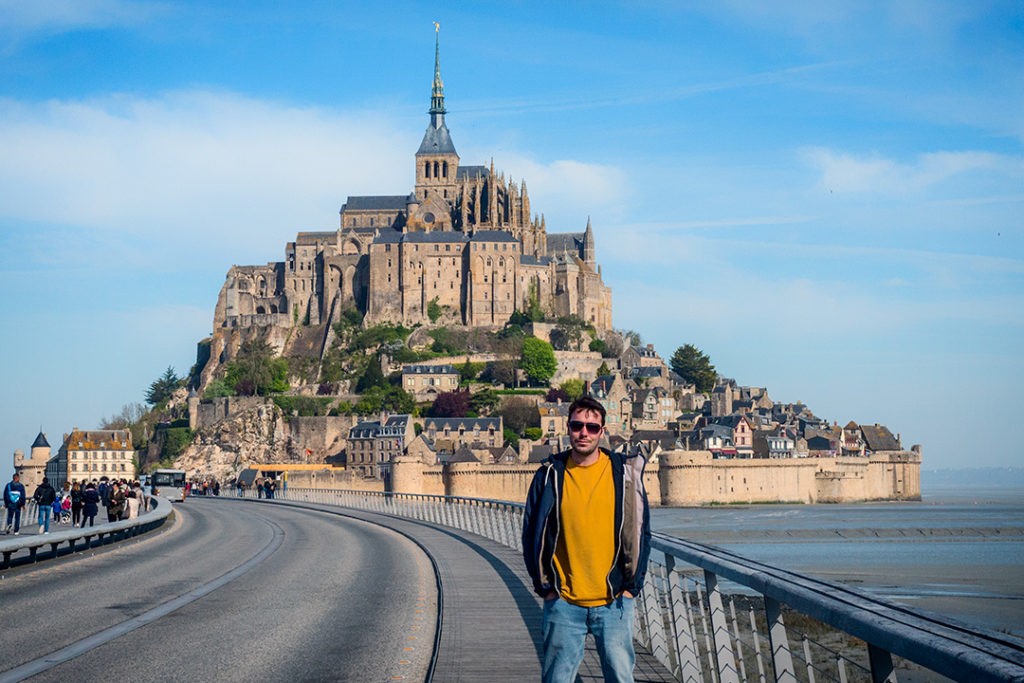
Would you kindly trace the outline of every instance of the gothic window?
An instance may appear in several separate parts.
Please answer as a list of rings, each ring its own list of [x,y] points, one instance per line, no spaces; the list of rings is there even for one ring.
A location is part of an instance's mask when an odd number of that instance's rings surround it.
[[[443,175],[444,179],[448,177],[448,162],[444,160],[442,168]],[[445,193],[445,196],[447,196],[447,193]]]
[[[354,227],[356,226],[356,219],[354,218],[352,218],[351,222],[351,226]]]
[[[372,216],[369,220],[369,226],[372,227],[374,226],[374,219]]]
[[[429,178],[430,176],[430,163],[428,160],[426,163],[425,161],[424,172],[426,177]]]
[[[438,175],[439,165],[437,161],[433,161],[433,173],[435,178],[439,176]]]

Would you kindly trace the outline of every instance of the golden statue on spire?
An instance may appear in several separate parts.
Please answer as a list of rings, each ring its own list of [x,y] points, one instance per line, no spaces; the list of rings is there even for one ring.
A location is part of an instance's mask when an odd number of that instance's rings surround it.
[[[439,33],[439,29],[440,25],[439,22],[435,21],[433,23],[435,27],[435,33]]]

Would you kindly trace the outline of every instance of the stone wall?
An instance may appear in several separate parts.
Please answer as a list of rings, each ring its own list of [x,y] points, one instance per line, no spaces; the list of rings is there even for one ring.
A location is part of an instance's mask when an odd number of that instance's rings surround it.
[[[809,458],[784,460],[715,460],[707,451],[674,451],[660,454],[660,463],[648,464],[644,478],[651,504],[671,506],[767,502],[795,503],[856,502],[875,500],[920,500],[920,455],[908,452],[877,454],[869,458]],[[446,466],[428,466],[414,458],[402,458],[393,465],[393,490],[410,493],[488,498],[524,502],[529,485],[538,466],[534,464],[493,466],[476,463],[462,463]]]

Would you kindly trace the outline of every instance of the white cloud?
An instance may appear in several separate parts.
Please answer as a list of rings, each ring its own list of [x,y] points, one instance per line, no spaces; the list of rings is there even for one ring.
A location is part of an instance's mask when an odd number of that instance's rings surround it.
[[[4,17],[0,25],[0,34],[10,39],[17,34],[21,35],[35,33],[58,33],[76,30],[131,26],[146,22],[164,13],[169,9],[166,3],[128,0],[0,0],[0,16]]]
[[[201,240],[207,244],[250,242],[273,236],[279,242],[297,230],[335,228],[338,210],[348,194],[387,194],[408,191],[413,171],[410,151],[416,138],[382,116],[280,105],[217,92],[183,90],[147,100],[121,96],[78,102],[56,101],[27,104],[0,100],[0,149],[0,220],[79,226],[96,232],[135,235],[159,242]]]
[[[860,155],[818,147],[803,149],[802,158],[820,173],[819,188],[832,193],[873,193],[892,196],[924,192],[945,181],[965,174],[994,171],[1009,176],[1020,176],[1024,168],[1024,160],[992,153],[975,151],[924,153],[908,164],[878,155]]]
[[[566,159],[544,162],[521,152],[511,151],[495,154],[495,172],[505,172],[507,180],[526,181],[533,212],[545,214],[549,232],[570,232],[584,230],[588,215],[607,223],[622,210],[630,193],[628,175],[619,167]]]

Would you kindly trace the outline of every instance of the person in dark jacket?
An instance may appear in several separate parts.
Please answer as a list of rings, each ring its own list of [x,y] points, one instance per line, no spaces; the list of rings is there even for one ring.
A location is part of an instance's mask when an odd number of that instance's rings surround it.
[[[75,527],[80,526],[82,514],[83,502],[83,492],[80,484],[76,481],[72,486],[70,493],[71,500],[72,526]]]
[[[642,589],[650,550],[650,515],[642,478],[645,463],[642,457],[628,457],[599,448],[604,431],[605,409],[597,400],[585,395],[568,407],[571,449],[551,456],[536,472],[526,500],[522,540],[524,560],[536,592],[544,598],[542,678],[543,682],[572,682],[581,663],[587,634],[593,633],[605,681],[632,681],[635,656],[633,645],[634,600]]]
[[[125,495],[117,481],[110,485],[109,500],[107,506],[108,523],[118,521],[125,507]]]
[[[34,493],[33,498],[37,505],[38,515],[39,533],[44,534],[49,534],[49,528],[53,502],[56,500],[56,491],[49,482],[48,478],[44,477]]]
[[[83,505],[82,512],[83,516],[81,526],[83,529],[87,522],[90,527],[94,526],[94,521],[97,514],[100,501],[100,496],[93,482],[89,482],[85,487],[82,496]]]
[[[20,483],[20,475],[16,473],[12,475],[12,480],[5,485],[3,493],[3,505],[7,509],[6,522],[4,532],[9,534],[12,530],[16,536],[20,533],[21,512],[25,505],[26,499],[26,491],[23,484]]]

